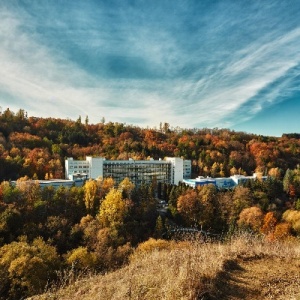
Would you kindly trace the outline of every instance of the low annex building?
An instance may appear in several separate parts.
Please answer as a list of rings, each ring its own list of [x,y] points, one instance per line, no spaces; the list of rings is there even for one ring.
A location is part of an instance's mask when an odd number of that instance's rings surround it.
[[[54,189],[58,189],[59,187],[63,187],[70,188],[74,186],[76,187],[83,186],[85,179],[84,177],[80,178],[75,178],[71,180],[67,179],[60,179],[40,180],[31,180],[31,179],[23,181],[24,180],[18,181],[11,181],[11,185],[19,187],[23,185],[33,186],[37,184],[42,188],[49,187],[53,187]]]
[[[218,187],[219,188],[231,188],[236,186],[249,180],[253,180],[257,179],[257,174],[254,173],[252,176],[236,175],[235,175],[228,177],[213,178],[200,176],[194,179],[184,179],[183,182],[184,183],[194,188],[198,186],[204,186],[202,185],[212,184]],[[266,176],[262,176],[261,179],[264,180],[268,177]]]
[[[86,176],[87,179],[95,179],[99,177],[106,178],[110,177],[114,179],[117,184],[127,177],[136,185],[140,185],[143,183],[151,183],[154,181],[164,183],[177,184],[183,181],[184,178],[191,178],[191,161],[176,157],[168,157],[163,160],[156,160],[152,159],[148,160],[135,160],[131,159],[127,160],[107,160],[102,157],[93,157],[87,156],[85,160],[75,160],[72,158],[65,159],[65,178],[73,180],[77,176]]]

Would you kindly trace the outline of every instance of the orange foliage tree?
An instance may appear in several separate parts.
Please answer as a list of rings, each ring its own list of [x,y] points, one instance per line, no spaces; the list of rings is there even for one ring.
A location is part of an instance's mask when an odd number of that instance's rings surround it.
[[[270,239],[273,239],[274,237],[274,233],[275,227],[277,223],[277,220],[273,212],[269,212],[264,216],[263,223],[263,224],[260,230],[261,232],[262,233]]]
[[[238,223],[239,227],[244,228],[249,228],[256,232],[258,232],[262,224],[263,220],[263,214],[262,210],[258,207],[253,206],[253,207],[243,209],[239,216],[239,219],[237,223]]]

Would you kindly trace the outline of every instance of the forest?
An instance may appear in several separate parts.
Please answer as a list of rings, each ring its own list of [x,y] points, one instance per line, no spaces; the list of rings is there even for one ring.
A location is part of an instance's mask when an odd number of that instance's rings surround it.
[[[145,128],[119,123],[101,121],[97,124],[90,124],[87,116],[83,122],[80,117],[75,121],[65,119],[28,117],[24,109],[14,112],[6,109],[0,116],[0,299],[19,299],[43,292],[46,286],[56,281],[63,270],[72,269],[75,274],[88,269],[100,273],[116,269],[127,263],[128,259],[138,245],[152,238],[161,239],[173,228],[194,228],[209,233],[214,237],[222,239],[238,230],[259,234],[269,241],[300,238],[300,135],[295,133],[285,134],[281,137],[270,137],[223,129],[181,129],[162,122],[157,128]],[[183,185],[149,185],[135,186],[126,177],[118,186],[110,177],[87,181],[83,187],[63,188],[39,187],[38,179],[64,178],[64,160],[68,157],[83,159],[87,156],[103,156],[108,159],[136,159],[161,158],[172,156],[191,159],[193,176],[223,177],[238,174],[250,175],[254,173],[269,176],[266,180],[257,179],[227,190],[218,190],[213,184],[193,189]],[[168,203],[165,213],[159,213],[157,197]],[[11,184],[12,179],[17,181],[16,185]]]

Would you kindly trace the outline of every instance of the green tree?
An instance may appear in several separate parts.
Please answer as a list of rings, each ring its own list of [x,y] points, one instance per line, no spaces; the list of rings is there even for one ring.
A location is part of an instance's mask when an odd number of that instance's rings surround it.
[[[59,144],[53,144],[51,147],[52,153],[55,154],[61,155],[62,154],[62,150]]]
[[[223,222],[221,216],[221,210],[219,200],[217,193],[217,190],[215,186],[211,184],[209,184],[202,187],[200,187],[198,194],[202,209],[200,216],[200,218],[198,222],[200,226],[206,229],[221,230],[222,230],[223,226]]]
[[[289,196],[293,197],[294,195],[294,172],[292,170],[288,169],[287,169],[284,176],[283,181],[283,189]]]
[[[153,196],[153,191],[151,185],[141,185],[133,190],[131,202],[129,206],[129,211],[126,224],[126,232],[128,240],[135,244],[150,237],[153,233],[155,227],[156,221],[158,214],[156,206],[157,204],[156,200]]]
[[[21,191],[16,187],[12,186],[8,181],[4,181],[0,184],[1,192],[1,197],[3,202],[8,204],[11,203],[18,203],[20,204],[21,195]]]
[[[297,199],[295,203],[295,209],[299,211],[300,211],[300,199]]]
[[[20,234],[23,223],[22,221],[22,217],[20,211],[16,208],[14,204],[11,204],[6,206],[4,210],[0,214],[0,245],[11,242]]]
[[[165,231],[165,229],[162,217],[160,216],[159,215],[156,221],[156,224],[154,234],[155,238],[162,238],[162,236]]]

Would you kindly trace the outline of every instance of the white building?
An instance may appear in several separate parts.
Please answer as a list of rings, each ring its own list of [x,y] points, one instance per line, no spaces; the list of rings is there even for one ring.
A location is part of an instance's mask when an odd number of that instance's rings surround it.
[[[37,184],[42,188],[48,187],[52,187],[56,189],[60,187],[63,187],[70,188],[74,186],[78,187],[83,185],[85,183],[85,179],[83,178],[72,179],[74,178],[70,179],[61,179],[41,180],[35,180],[17,181],[11,181],[11,185],[19,187],[23,185],[32,186],[33,186]]]
[[[139,185],[143,183],[149,183],[156,182],[176,184],[183,181],[183,178],[190,178],[191,174],[191,161],[173,157],[169,158],[169,157],[164,160],[135,160],[131,159],[127,160],[107,160],[101,157],[86,157],[86,161],[78,160],[73,160],[73,158],[68,158],[65,162],[65,177],[69,179],[77,175],[85,175],[89,178],[95,179],[99,177],[107,178],[108,177],[112,177],[118,185],[125,177],[128,177],[134,184]]]
[[[218,187],[219,188],[231,188],[235,186],[245,182],[249,180],[253,180],[257,179],[257,175],[255,173],[251,176],[237,175],[235,175],[228,177],[215,178],[207,177],[200,176],[194,179],[183,179],[183,182],[188,185],[194,188],[198,186],[202,186],[208,184],[212,184]],[[264,180],[268,177],[266,176],[262,176],[261,179]]]
[[[183,160],[183,176],[184,180],[186,178],[191,178],[192,174],[192,171],[191,160]]]

